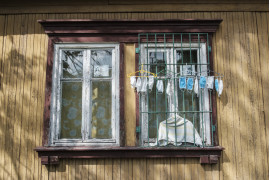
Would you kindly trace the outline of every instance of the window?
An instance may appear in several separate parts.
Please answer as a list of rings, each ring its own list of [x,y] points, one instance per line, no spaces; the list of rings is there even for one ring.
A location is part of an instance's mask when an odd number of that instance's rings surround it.
[[[202,76],[207,77],[210,73],[209,69],[210,65],[208,60],[207,49],[208,40],[206,34],[187,33],[169,34],[153,34],[141,34],[140,37],[142,42],[140,45],[140,65],[149,71],[157,74],[153,88],[145,93],[140,93],[141,137],[141,145],[144,146],[198,146],[203,147],[212,145],[211,129],[212,125],[211,119],[212,113],[212,107],[210,107],[212,90],[206,88],[199,90],[197,95],[193,90],[181,89],[179,87],[179,78],[184,77],[186,82],[189,77],[194,81]],[[162,81],[164,88],[163,93],[160,93],[156,87],[158,81]],[[166,92],[168,89],[170,92]]]
[[[82,146],[86,145],[103,146],[109,145],[119,146],[119,44],[55,44],[54,53],[54,65],[53,76],[52,99],[51,124],[50,132],[51,130],[50,146]]]
[[[168,80],[163,80],[170,72],[183,73],[186,68],[199,72],[200,67],[209,70],[213,67],[210,48],[212,44],[212,37],[222,20],[218,19],[212,20],[102,20],[73,19],[64,20],[42,20],[38,21],[43,27],[48,37],[48,54],[46,74],[46,81],[42,146],[35,148],[43,164],[58,164],[60,158],[128,158],[167,157],[200,157],[202,163],[216,163],[221,154],[223,148],[218,146],[217,131],[213,130],[217,122],[214,106],[216,97],[208,93],[208,97],[200,95],[192,100],[192,94],[180,91],[176,88],[178,81],[172,80],[171,89],[176,96],[159,95],[153,89],[149,94],[141,95],[141,104],[138,97],[131,99],[136,105],[132,115],[137,121],[132,123],[132,127],[127,127],[127,110],[125,100],[129,98],[124,85],[126,80],[126,67],[132,63],[125,59],[125,54],[136,53],[132,51],[125,52],[125,44],[134,44],[137,48],[141,48],[141,52],[136,54],[134,60],[136,65],[145,64],[145,68],[158,74],[167,87]],[[138,142],[148,147],[150,143],[155,143],[158,135],[157,128],[160,122],[176,112],[190,120],[203,139],[204,147],[179,148],[171,148],[167,146],[163,148],[142,148]],[[150,38],[141,39],[138,35],[151,32],[164,35],[171,34],[179,35],[173,43],[173,38],[157,36],[157,41]],[[128,139],[127,128],[134,129],[131,139],[136,139],[137,147],[125,147]],[[196,33],[188,37],[183,35],[183,42],[179,42],[180,32],[188,34]],[[193,106],[194,110],[198,110],[197,115],[192,115],[186,110]],[[205,41],[206,36],[200,36],[200,45],[197,40],[200,33],[207,34],[209,41]],[[204,101],[206,106],[197,105]],[[143,58],[153,61],[147,63]],[[208,65],[199,64],[206,61]],[[155,102],[150,105],[149,100]],[[157,95],[159,99],[153,99]],[[162,110],[166,112],[161,115]]]

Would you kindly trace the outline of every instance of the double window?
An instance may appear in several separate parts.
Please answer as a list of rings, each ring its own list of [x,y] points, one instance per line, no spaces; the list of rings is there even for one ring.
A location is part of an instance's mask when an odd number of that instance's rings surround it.
[[[50,142],[50,146],[82,146],[86,145],[103,146],[119,146],[119,44],[55,44],[54,53],[53,85],[52,89],[51,114],[50,133],[51,131]]]

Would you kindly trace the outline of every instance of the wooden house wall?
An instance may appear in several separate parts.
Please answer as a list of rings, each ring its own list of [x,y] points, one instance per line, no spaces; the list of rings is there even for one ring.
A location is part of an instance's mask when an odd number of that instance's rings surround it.
[[[269,173],[268,165],[269,153],[269,100],[269,46],[268,42],[269,36],[269,12],[198,12],[144,13],[140,12],[136,13],[84,13],[62,14],[30,14],[0,15],[0,179],[132,179],[198,179],[202,180],[217,179],[268,179]],[[224,91],[221,97],[217,99],[218,133],[220,143],[225,149],[217,165],[201,165],[197,158],[127,159],[62,159],[59,166],[42,166],[37,154],[33,149],[42,144],[42,134],[47,47],[48,38],[41,26],[37,23],[37,19],[71,19],[69,18],[88,19],[167,19],[171,18],[188,19],[192,18],[205,19],[214,19],[219,18],[224,19],[213,39],[214,66],[216,71],[224,74]],[[135,94],[126,81],[125,101],[126,109],[127,145],[134,145],[135,137]],[[135,52],[134,44],[125,44],[125,51],[126,73],[133,71],[135,66],[134,57]]]

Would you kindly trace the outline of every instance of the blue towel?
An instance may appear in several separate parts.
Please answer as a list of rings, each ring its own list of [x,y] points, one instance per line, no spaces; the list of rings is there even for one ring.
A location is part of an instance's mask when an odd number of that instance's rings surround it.
[[[193,78],[188,78],[187,83],[187,88],[188,90],[192,90],[193,88]]]
[[[199,83],[200,88],[203,88],[201,89],[205,88],[206,84],[206,79],[203,75],[202,77],[201,75]]]
[[[179,85],[180,89],[186,89],[186,78],[184,77],[180,77],[179,81]]]
[[[219,90],[219,86],[218,79],[215,79],[215,88],[217,92]]]

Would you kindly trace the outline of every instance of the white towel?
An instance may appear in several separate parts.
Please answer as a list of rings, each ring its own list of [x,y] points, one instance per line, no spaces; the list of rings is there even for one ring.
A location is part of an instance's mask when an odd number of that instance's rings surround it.
[[[220,78],[219,83],[218,95],[220,98],[221,93],[222,95],[223,87],[223,82]]]
[[[137,93],[138,92],[142,91],[141,90],[142,83],[141,78],[138,78],[136,84]]]
[[[130,83],[132,88],[135,88],[136,86],[136,77],[135,76],[131,76],[130,79]]]
[[[214,76],[210,76],[208,77],[207,78],[207,88],[209,89],[213,89],[214,81]]]
[[[143,78],[142,81],[142,85],[140,90],[143,94],[144,93],[147,91],[147,85],[148,81],[147,83],[147,78]]]
[[[158,80],[157,83],[156,87],[158,92],[159,93],[163,93],[164,89],[163,88],[163,81],[162,80]]]
[[[154,83],[154,76],[149,76],[148,87],[149,85],[149,90],[151,91],[153,87]]]
[[[195,95],[196,93],[198,98],[198,80],[196,76],[194,84],[194,89]]]

